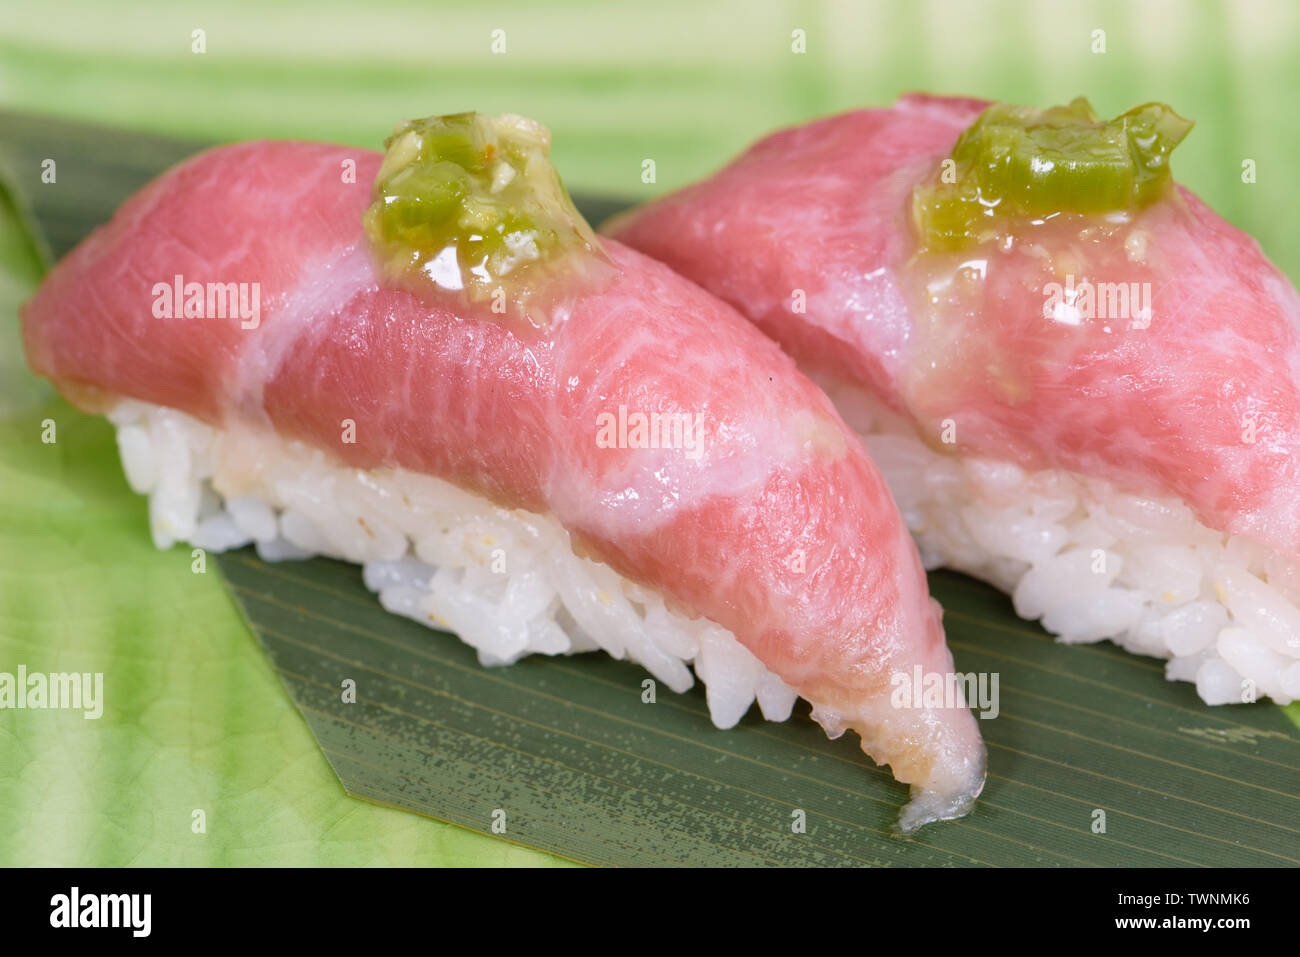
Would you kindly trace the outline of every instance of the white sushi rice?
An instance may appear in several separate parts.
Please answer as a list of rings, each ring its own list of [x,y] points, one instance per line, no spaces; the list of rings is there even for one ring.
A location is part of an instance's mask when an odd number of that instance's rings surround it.
[[[790,716],[797,695],[720,625],[671,610],[656,592],[632,582],[604,564],[574,555],[568,533],[553,517],[506,509],[435,478],[401,469],[359,470],[332,464],[321,451],[250,429],[224,433],[178,411],[127,399],[111,412],[127,481],[135,491],[148,496],[151,532],[159,549],[182,541],[214,553],[253,544],[264,561],[325,555],[361,564],[365,583],[387,610],[429,626],[452,631],[475,649],[484,665],[508,664],[534,652],[552,655],[602,650],[616,658],[634,660],[675,692],[685,692],[697,678],[704,682],[711,718],[720,729],[735,726],[756,700],[765,719],[782,722]]]
[[[1020,617],[1035,619],[1065,642],[1094,642],[1109,638],[1133,653],[1167,659],[1166,678],[1194,682],[1201,698],[1210,704],[1240,703],[1266,696],[1283,705],[1300,697],[1300,564],[1252,540],[1218,533],[1198,521],[1189,507],[1176,500],[1144,498],[1119,492],[1109,484],[1064,471],[1027,472],[1010,463],[942,454],[924,443],[910,424],[858,389],[829,380],[821,381],[848,424],[859,432],[890,487],[927,568],[948,567],[979,577],[1008,592]]]

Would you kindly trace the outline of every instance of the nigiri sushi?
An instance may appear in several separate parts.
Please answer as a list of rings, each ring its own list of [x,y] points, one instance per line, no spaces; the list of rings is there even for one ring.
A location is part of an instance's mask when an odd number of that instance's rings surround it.
[[[1011,593],[1018,613],[1072,643],[1111,638],[1135,653],[1165,658],[1168,678],[1193,681],[1201,698],[1212,704],[1300,698],[1300,302],[1257,244],[1172,180],[1168,157],[1192,125],[1164,104],[1148,104],[1103,122],[1085,100],[1045,110],[965,99],[908,94],[890,108],[854,111],[769,135],[712,177],[615,219],[604,228],[610,236],[659,259],[729,302],[785,347],[832,395],[846,420],[866,437],[929,567],[946,565],[989,580]]]
[[[401,124],[383,154],[309,142],[256,142],[216,148],[184,162],[143,189],[53,269],[21,315],[28,361],[82,409],[112,418],[129,484],[148,497],[152,533],[159,548],[181,541],[216,551],[253,543],[267,560],[325,554],[363,564],[365,581],[388,610],[458,633],[486,664],[598,649],[637,661],[676,692],[703,679],[712,716],[721,728],[736,724],[756,699],[765,718],[784,721],[801,695],[830,735],[856,730],[867,753],[913,789],[902,830],[967,812],[984,784],[985,754],[975,719],[966,705],[896,707],[894,675],[952,674],[953,664],[917,552],[879,473],[824,393],[733,309],[654,260],[594,233],[573,206],[548,158],[549,132],[529,119],[461,114]]]

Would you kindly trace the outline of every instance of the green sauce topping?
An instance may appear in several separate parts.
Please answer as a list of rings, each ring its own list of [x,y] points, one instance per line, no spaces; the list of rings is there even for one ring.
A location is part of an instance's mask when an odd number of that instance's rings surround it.
[[[591,228],[578,213],[548,157],[551,136],[545,127],[524,117],[509,115],[494,118],[470,112],[403,122],[385,142],[387,152],[373,186],[374,201],[364,215],[364,225],[383,280],[444,299],[450,291],[470,302],[492,301],[492,312],[517,314],[545,329],[565,299],[554,281],[561,277],[592,278],[610,265]]]
[[[1098,214],[1139,209],[1167,195],[1172,185],[1168,157],[1194,125],[1163,103],[1150,103],[1133,108],[1110,121],[1101,121],[1087,100],[1080,96],[1067,105],[1044,110],[1006,104],[991,105],[959,138],[950,156],[930,180],[914,189],[912,203],[913,220],[924,248],[955,250],[999,237],[1009,220],[1041,221],[1059,214]]]

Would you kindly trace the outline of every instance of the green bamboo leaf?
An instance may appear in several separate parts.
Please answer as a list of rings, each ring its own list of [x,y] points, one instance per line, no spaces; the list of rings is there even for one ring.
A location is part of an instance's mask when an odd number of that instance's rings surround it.
[[[643,704],[640,668],[599,655],[528,659],[507,668],[484,669],[456,638],[386,614],[362,585],[357,568],[325,559],[268,566],[246,551],[220,557],[224,580],[348,793],[575,860],[603,864],[1078,865],[1282,865],[1300,862],[1300,734],[1283,709],[1267,705],[1208,708],[1187,684],[1167,683],[1160,664],[1104,645],[1067,647],[1014,616],[1004,595],[957,574],[931,575],[959,670],[999,673],[1001,715],[981,725],[990,749],[990,780],[976,812],[961,821],[927,827],[912,841],[889,835],[906,791],[861,754],[851,736],[829,742],[801,705],[790,722],[773,726],[752,714],[730,732],[711,727],[701,689]],[[287,704],[245,652],[251,645],[213,579],[186,578],[188,552],[151,553],[142,508],[122,508],[108,428],[82,418],[55,471],[63,525],[32,521],[0,551],[14,576],[20,548],[53,533],[76,543],[91,519],[113,531],[92,541],[92,573],[110,568],[109,546],[123,550],[96,645],[105,667],[133,688],[125,723],[146,722],[150,731],[113,754],[133,756],[122,774],[164,754],[185,769],[206,744],[182,719],[182,691],[165,692],[161,711],[144,703],[159,688],[158,658],[196,644],[240,663],[217,683],[192,674],[183,691],[227,711],[209,733],[268,753],[277,770],[255,809],[276,820],[296,807],[291,833],[310,832],[313,817],[292,803],[299,777],[317,773],[299,751],[253,731],[272,718],[284,729]],[[84,156],[69,194],[42,196],[31,181],[18,184],[59,250],[104,218],[132,187],[193,146],[155,141],[139,151],[101,131],[0,117],[0,130],[22,129],[22,140],[0,137],[0,155],[21,170],[44,148]],[[44,571],[55,576],[52,588],[0,620],[14,622],[31,612],[73,636],[72,619],[49,616],[57,594],[77,580],[57,563],[87,560],[85,549],[55,548]],[[244,814],[226,788],[241,770],[225,757],[205,764],[206,783]],[[139,808],[123,801],[116,833],[79,821],[84,833],[140,839]],[[185,856],[183,834],[167,851],[183,861],[275,859],[228,846],[219,854]],[[16,759],[8,767],[8,807],[33,807],[22,777],[30,766]],[[12,515],[40,493],[30,479],[4,502]],[[50,477],[27,441],[19,469]],[[144,783],[177,799],[162,767]],[[357,701],[347,704],[339,691],[344,678],[356,681]],[[807,817],[804,834],[790,828],[798,811]],[[22,445],[17,434],[2,437],[0,450]],[[1098,810],[1106,813],[1105,833],[1093,833]],[[189,770],[185,788],[201,791]]]

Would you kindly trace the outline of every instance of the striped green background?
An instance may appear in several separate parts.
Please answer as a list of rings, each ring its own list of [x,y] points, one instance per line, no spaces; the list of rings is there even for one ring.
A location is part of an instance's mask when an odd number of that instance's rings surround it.
[[[656,158],[661,190],[703,175],[765,130],[837,109],[890,102],[901,90],[922,89],[1044,104],[1086,93],[1103,113],[1115,113],[1141,100],[1164,99],[1201,124],[1178,154],[1178,175],[1230,218],[1252,231],[1287,270],[1300,264],[1300,223],[1272,213],[1287,206],[1300,138],[1292,97],[1300,87],[1300,6],[1290,0],[1111,0],[777,2],[670,0],[446,3],[427,0],[155,3],[60,0],[39,10],[8,3],[0,12],[0,103],[25,109],[198,138],[315,137],[375,146],[400,117],[466,109],[523,112],[547,123],[555,133],[555,157],[571,186],[617,194],[651,192],[638,177],[642,158]],[[1243,188],[1238,173],[1244,157],[1258,160],[1259,183]],[[792,30],[806,30],[807,54],[791,53]],[[191,53],[192,30],[206,30],[206,54]],[[490,53],[492,30],[505,30],[506,54]],[[1091,53],[1093,30],[1105,30],[1106,53]]]
[[[1291,2],[757,3],[430,3],[87,3],[0,8],[0,107],[205,139],[304,136],[375,145],[399,117],[469,108],[528,113],[549,124],[555,135],[554,156],[572,189],[638,198],[695,179],[771,127],[854,105],[886,103],[903,90],[918,88],[1045,104],[1083,93],[1110,114],[1144,100],[1165,99],[1199,124],[1175,158],[1178,177],[1250,233],[1292,278],[1300,276],[1300,235],[1293,180],[1300,139],[1292,98],[1300,85],[1300,5]],[[347,798],[214,574],[196,580],[184,552],[155,553],[142,533],[144,509],[121,482],[107,427],[50,404],[59,421],[59,444],[33,442],[30,415],[0,422],[0,671],[22,660],[32,669],[106,671],[109,711],[97,724],[68,713],[0,713],[0,863],[557,863],[556,859],[469,832]],[[43,402],[16,370],[12,315],[38,270],[8,207],[0,210],[0,391],[8,405]],[[640,183],[642,159],[656,159],[659,183]],[[1239,182],[1243,158],[1258,162],[1258,183]],[[789,52],[793,29],[807,31],[807,55]],[[207,834],[190,832],[195,807],[207,811]],[[207,54],[189,52],[195,28],[206,30]],[[1105,30],[1107,53],[1091,53],[1092,30]],[[495,29],[505,30],[506,54],[489,52]]]

